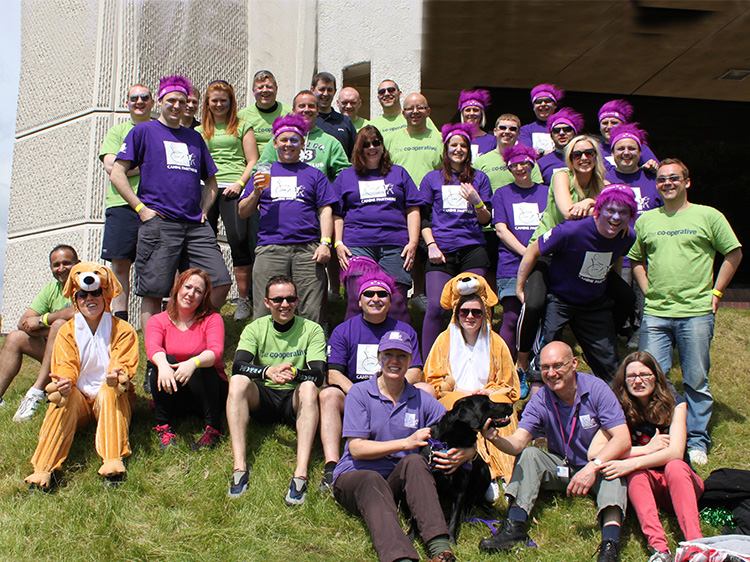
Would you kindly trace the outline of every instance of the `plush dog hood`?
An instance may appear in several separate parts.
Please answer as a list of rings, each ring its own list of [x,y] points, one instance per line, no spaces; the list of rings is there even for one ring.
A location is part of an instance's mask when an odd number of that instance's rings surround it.
[[[106,266],[93,262],[78,262],[71,270],[63,290],[64,297],[70,298],[77,311],[79,310],[77,300],[73,297],[78,290],[92,291],[101,287],[104,299],[106,312],[110,312],[110,306],[112,299],[122,293],[122,287],[115,277],[112,271]]]
[[[442,293],[440,303],[443,308],[447,310],[452,310],[456,305],[462,296],[473,294],[477,294],[481,299],[487,308],[492,308],[498,303],[498,299],[495,293],[490,287],[486,280],[482,277],[470,272],[464,272],[451,279],[445,286]]]

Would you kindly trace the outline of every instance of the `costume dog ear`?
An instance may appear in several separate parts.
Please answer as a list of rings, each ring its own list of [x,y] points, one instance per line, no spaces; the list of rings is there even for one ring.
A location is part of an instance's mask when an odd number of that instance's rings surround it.
[[[470,272],[464,272],[451,279],[444,287],[441,297],[440,303],[443,308],[447,310],[452,310],[456,305],[461,297],[470,294],[477,294],[488,308],[495,306],[498,302],[497,296],[483,277]]]

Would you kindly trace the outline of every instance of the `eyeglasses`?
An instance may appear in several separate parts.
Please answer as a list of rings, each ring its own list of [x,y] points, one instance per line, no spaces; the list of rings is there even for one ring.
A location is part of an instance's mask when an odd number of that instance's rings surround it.
[[[581,151],[577,150],[571,152],[571,160],[580,160],[584,154],[587,158],[593,158],[597,154],[595,149],[588,149]]]
[[[534,105],[549,104],[553,104],[554,102],[555,101],[551,98],[547,97],[543,98],[539,98],[534,100],[533,103]]]
[[[362,292],[363,296],[367,298],[373,298],[376,296],[382,299],[388,298],[390,296],[388,292],[384,290],[366,290]]]
[[[147,94],[142,94],[130,95],[128,100],[132,103],[136,103],[139,99],[144,102],[149,101],[150,97],[150,94],[146,93]]]
[[[678,175],[672,175],[668,176],[660,176],[655,179],[655,183],[658,185],[662,185],[668,182],[673,183],[677,183],[683,181],[683,177]]]
[[[377,91],[378,96],[382,96],[387,92],[391,94],[393,94],[398,90],[394,87],[389,87],[385,88],[382,88]]]
[[[559,127],[555,127],[550,131],[555,134],[570,133],[574,132],[574,131],[573,127],[569,126],[563,126]]]
[[[421,111],[425,111],[430,108],[427,106],[421,105],[417,105],[419,106],[412,106],[403,108],[405,112],[409,113],[410,112]]]
[[[81,300],[85,300],[89,295],[93,297],[98,297],[102,296],[102,288],[100,287],[92,291],[79,290],[75,294],[76,299]]]
[[[643,382],[650,381],[655,378],[655,373],[643,373],[641,374],[637,373],[635,374],[630,374],[625,377],[628,382],[635,382],[638,378]]]
[[[464,308],[460,308],[459,311],[459,316],[462,318],[467,318],[471,316],[480,320],[483,316],[483,309]]]
[[[508,130],[512,132],[514,132],[518,131],[518,127],[516,126],[497,125],[499,126],[495,127],[499,130],[504,131]]]
[[[542,364],[540,367],[541,373],[545,374],[551,372],[549,371],[559,372],[572,362],[572,359],[565,362],[557,363],[551,365],[547,364]]]
[[[378,147],[382,145],[381,141],[377,139],[370,141],[365,141],[363,144],[363,148]]]
[[[285,301],[290,304],[295,304],[298,300],[298,296],[294,295],[286,296],[268,297],[268,300],[278,305],[282,304]]]

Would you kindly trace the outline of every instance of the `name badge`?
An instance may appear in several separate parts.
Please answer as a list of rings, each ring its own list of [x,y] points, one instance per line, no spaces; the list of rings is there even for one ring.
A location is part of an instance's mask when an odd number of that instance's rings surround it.
[[[417,418],[416,413],[406,412],[404,418],[404,427],[412,429],[417,429]]]
[[[570,471],[568,466],[557,466],[557,476],[561,478],[569,478],[570,476]]]

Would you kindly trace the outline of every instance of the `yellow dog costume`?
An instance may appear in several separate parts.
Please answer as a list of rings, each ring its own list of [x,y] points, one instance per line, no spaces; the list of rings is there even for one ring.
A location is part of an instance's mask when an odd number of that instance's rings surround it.
[[[118,477],[127,473],[122,459],[130,455],[129,428],[132,407],[135,401],[134,387],[129,380],[135,375],[139,360],[137,334],[130,324],[113,316],[110,311],[111,300],[123,291],[110,268],[91,262],[81,262],[73,267],[64,288],[64,295],[72,300],[76,310],[75,316],[60,329],[53,348],[51,371],[54,380],[70,379],[73,385],[70,393],[63,397],[57,389],[57,381],[47,386],[50,403],[39,434],[39,443],[31,460],[35,471],[24,481],[47,490],[51,485],[53,471],[60,469],[67,456],[76,430],[97,419],[95,443],[96,451],[104,461],[97,473],[106,478]],[[95,331],[90,328],[74,295],[79,290],[93,291],[102,288],[104,308]],[[117,376],[107,380],[107,373]]]
[[[441,295],[440,305],[447,310],[453,310],[452,324],[456,319],[458,302],[464,295],[477,294],[481,300],[486,324],[485,328],[489,334],[489,368],[487,382],[483,389],[490,391],[490,399],[494,402],[511,404],[520,399],[520,384],[511,354],[502,338],[496,333],[492,331],[490,311],[498,302],[498,298],[484,278],[473,273],[464,272],[451,279],[445,286]],[[456,401],[465,395],[457,390],[451,367],[451,329],[441,333],[436,340],[424,364],[424,379],[435,388],[439,401],[450,411]],[[479,454],[489,466],[492,479],[502,477],[508,483],[513,467],[515,458],[503,453],[479,434],[477,445]],[[499,429],[500,435],[507,436],[513,433],[517,427],[518,419],[514,411],[509,425]]]

